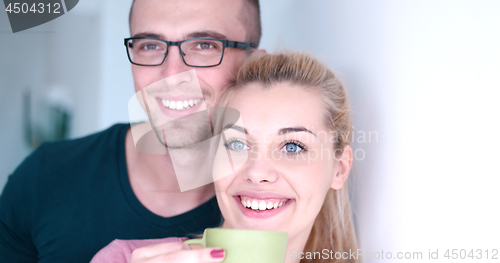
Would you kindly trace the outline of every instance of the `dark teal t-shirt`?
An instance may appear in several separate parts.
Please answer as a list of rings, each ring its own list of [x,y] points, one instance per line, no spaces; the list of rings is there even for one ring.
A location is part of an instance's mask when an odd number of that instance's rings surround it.
[[[39,262],[43,263],[72,262],[89,262],[95,253],[115,239],[149,239],[171,237],[183,237],[201,233],[205,228],[219,226],[223,220],[215,197],[195,209],[177,216],[166,218],[156,215],[143,206],[134,194],[128,179],[125,155],[125,136],[130,124],[117,124],[106,130],[80,139],[43,144],[27,158],[22,163],[9,178],[0,198],[0,262]]]

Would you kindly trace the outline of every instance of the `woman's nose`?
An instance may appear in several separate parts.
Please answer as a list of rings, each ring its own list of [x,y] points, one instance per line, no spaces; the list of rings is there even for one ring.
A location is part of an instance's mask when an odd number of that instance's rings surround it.
[[[277,171],[276,171],[275,167],[270,159],[263,155],[256,156],[250,154],[247,168],[243,172],[244,179],[251,182],[256,184],[265,183],[272,183],[276,181],[278,177]]]

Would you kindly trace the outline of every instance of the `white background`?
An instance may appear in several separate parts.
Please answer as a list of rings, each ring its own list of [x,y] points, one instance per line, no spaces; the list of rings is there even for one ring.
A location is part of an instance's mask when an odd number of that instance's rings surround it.
[[[379,1],[357,0],[261,0],[263,35],[261,46],[271,52],[278,48],[307,51],[317,56],[335,70],[347,86],[351,101],[356,134],[355,139],[368,132],[378,135],[367,138],[368,142],[354,142],[354,147],[366,155],[356,162],[351,175],[354,182],[353,200],[361,247],[374,252],[421,251],[426,259],[428,250],[439,249],[441,260],[446,249],[500,249],[499,168],[500,127],[498,116],[500,112],[500,0],[385,0]],[[36,93],[35,104],[43,100],[49,90],[59,87],[66,89],[73,111],[72,138],[104,129],[115,123],[128,121],[127,103],[133,92],[132,80],[122,38],[128,37],[128,12],[131,0],[83,0],[66,15],[44,25],[15,34],[11,34],[6,14],[0,11],[0,184],[4,184],[8,176],[30,151],[22,136],[21,93],[28,87]],[[388,260],[369,259],[365,262],[383,262]],[[476,262],[492,262],[484,259]]]

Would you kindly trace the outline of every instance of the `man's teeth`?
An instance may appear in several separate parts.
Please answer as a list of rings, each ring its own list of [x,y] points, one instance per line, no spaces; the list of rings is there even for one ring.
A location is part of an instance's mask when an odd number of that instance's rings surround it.
[[[193,106],[197,104],[202,100],[200,99],[193,99],[180,101],[168,100],[163,99],[161,100],[164,107],[174,110],[184,110],[188,109]]]
[[[267,210],[279,208],[280,207],[286,203],[286,201],[270,200],[261,200],[251,199],[245,200],[241,199],[241,202],[243,206],[254,210],[258,210],[262,211],[267,209]]]

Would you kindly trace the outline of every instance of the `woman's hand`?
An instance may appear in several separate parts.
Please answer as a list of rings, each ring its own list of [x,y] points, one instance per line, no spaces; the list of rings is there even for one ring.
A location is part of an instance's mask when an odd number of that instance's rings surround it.
[[[172,242],[168,243],[162,243],[139,248],[133,251],[131,256],[130,263],[154,263],[167,262],[200,263],[219,262],[223,261],[225,255],[223,250],[219,248],[192,248],[182,242]]]

